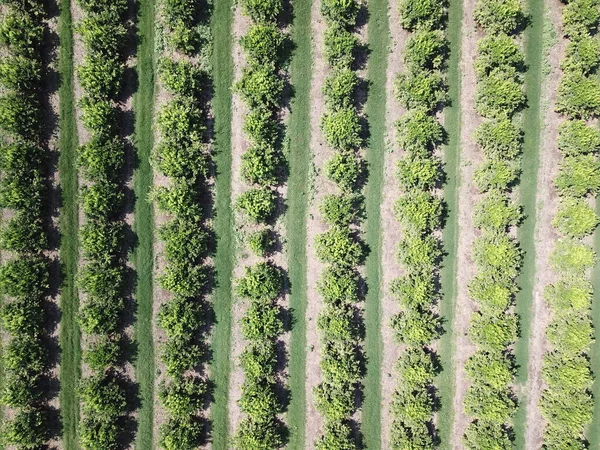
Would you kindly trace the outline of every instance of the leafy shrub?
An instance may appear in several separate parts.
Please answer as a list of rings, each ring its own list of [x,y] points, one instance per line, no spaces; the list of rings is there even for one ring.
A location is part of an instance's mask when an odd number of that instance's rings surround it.
[[[516,408],[516,402],[511,396],[509,390],[496,390],[484,385],[473,385],[467,390],[464,400],[464,407],[467,414],[478,418],[482,421],[490,423],[497,426],[503,425],[513,413]]]
[[[172,300],[160,306],[158,313],[157,322],[169,338],[184,338],[195,335],[201,327],[205,325],[206,320],[203,308],[200,302],[176,295]]]
[[[504,426],[490,423],[485,421],[477,421],[470,423],[466,431],[463,442],[465,446],[468,450],[509,450],[514,446],[509,435]]]
[[[258,145],[267,146],[265,145],[274,146],[279,136],[279,127],[277,121],[275,121],[269,112],[262,109],[257,109],[246,115],[243,127],[243,130],[250,139]]]
[[[357,356],[357,352],[354,344],[350,341],[339,340],[327,342],[322,349],[322,357],[320,363],[321,370],[323,378],[334,385],[341,386],[345,384],[354,384],[359,382],[362,375],[361,366]]]
[[[449,50],[447,41],[442,30],[418,30],[408,38],[404,52],[404,62],[406,67],[411,71],[415,71],[423,69],[433,70],[442,68],[448,55]]]
[[[555,309],[561,311],[565,311],[582,312],[590,308],[592,297],[592,287],[590,282],[583,277],[576,276],[563,279],[547,287],[544,293],[546,301]]]
[[[169,92],[185,97],[194,97],[206,87],[207,81],[207,76],[205,72],[201,70],[198,66],[189,61],[183,60],[176,61],[170,58],[162,58],[159,63],[159,71],[161,82]]]
[[[444,141],[444,131],[442,127],[436,119],[422,110],[410,110],[401,117],[395,126],[396,130],[397,141],[400,148],[411,153],[424,153],[431,150]]]
[[[362,162],[358,156],[352,151],[344,151],[340,152],[336,152],[332,158],[326,163],[326,173],[329,178],[340,186],[345,190],[354,190],[357,186],[363,171]]]
[[[403,73],[399,75],[395,82],[396,96],[401,105],[407,109],[422,109],[426,111],[431,111],[441,104],[447,101],[447,87],[444,79],[441,73],[437,71],[424,71]]]
[[[340,26],[331,26],[325,31],[324,40],[324,55],[329,65],[334,68],[339,67],[345,67],[349,68],[353,63],[355,58],[355,52],[359,44],[358,36]]]
[[[586,391],[591,388],[594,380],[589,366],[589,362],[585,355],[565,355],[559,352],[553,352],[546,355],[544,359],[542,372],[544,381],[552,389],[558,389],[572,392],[575,391]]]
[[[271,67],[263,65],[253,65],[251,66],[246,66],[243,70],[241,78],[235,86],[236,91],[238,92],[251,109],[260,108],[272,109],[278,106],[285,86],[285,82]]]
[[[271,251],[275,243],[275,240],[272,232],[268,229],[261,229],[251,233],[247,237],[247,241],[249,249],[255,254],[259,256],[263,256]]]
[[[361,133],[362,130],[359,116],[355,109],[351,107],[328,111],[323,115],[321,123],[321,128],[327,143],[335,149],[346,150],[353,148],[358,147],[362,144]]]
[[[396,331],[396,335],[400,342],[404,343],[411,346],[421,346],[426,345],[438,337],[441,327],[441,319],[432,312],[428,310],[420,311],[410,309],[402,312],[392,318],[392,328]]]
[[[495,352],[500,352],[517,339],[517,321],[516,316],[509,314],[493,317],[480,314],[474,314],[471,319],[471,323],[468,334],[473,343],[474,343],[482,349],[486,351]]]
[[[517,277],[522,261],[522,252],[518,245],[517,241],[503,233],[484,233],[482,236],[476,239],[473,248],[473,259],[483,273],[485,273],[496,281],[511,280]]]
[[[523,71],[525,63],[523,53],[514,39],[503,33],[496,34],[494,33],[486,36],[479,40],[477,46],[478,55],[475,61],[475,67],[478,77],[483,78],[489,75],[495,70],[506,70],[511,68],[518,71]]]
[[[360,6],[356,0],[324,0],[321,5],[321,13],[326,20],[331,23],[335,23],[347,27],[351,27],[355,25]]]
[[[516,225],[522,220],[523,216],[520,207],[512,202],[507,194],[493,190],[483,197],[481,201],[474,206],[474,225],[478,228],[500,231],[508,229],[508,227]]]
[[[584,120],[569,120],[562,123],[559,128],[558,147],[565,156],[573,156],[577,155],[597,152],[600,148],[600,131],[587,125]]]
[[[334,109],[339,108],[343,109],[352,107],[354,102],[354,93],[360,81],[355,71],[353,71],[346,67],[341,67],[333,70],[326,78],[323,88],[323,92],[330,107]]]
[[[441,163],[438,158],[417,156],[407,156],[399,161],[397,166],[396,177],[400,185],[403,189],[428,190],[435,186],[441,179]]]
[[[159,398],[172,417],[186,418],[195,415],[202,408],[207,392],[207,387],[206,383],[203,379],[196,377],[185,377],[185,378],[173,381],[166,385],[162,385],[158,393]]]
[[[511,384],[516,372],[516,368],[510,357],[503,353],[476,351],[467,361],[465,367],[466,372],[474,384],[482,384],[487,385],[496,390],[500,390],[504,389]]]
[[[318,440],[315,445],[317,450],[355,450],[356,445],[352,436],[352,432],[349,426],[344,422],[329,422],[325,424],[325,429],[323,435]]]
[[[576,238],[580,238],[592,233],[600,221],[593,208],[588,205],[583,199],[565,198],[561,202],[557,213],[552,223],[555,228],[564,235]]]
[[[360,220],[364,214],[362,198],[355,195],[341,194],[335,195],[326,195],[319,207],[319,211],[322,216],[324,221],[328,224],[341,227],[345,227]]]
[[[84,350],[83,357],[83,361],[94,371],[105,371],[110,367],[114,367],[118,365],[123,356],[123,350],[119,341],[114,339],[115,337],[110,338],[106,336],[101,336],[92,343]]]
[[[11,56],[9,55],[0,60],[0,81],[5,88],[27,92],[36,91],[41,80],[41,73],[42,69],[40,61],[21,56]]]
[[[233,440],[233,447],[238,450],[260,449],[269,448],[269,449],[280,448],[283,444],[283,434],[282,425],[274,419],[266,421],[257,421],[250,418],[245,418],[240,424],[237,432]]]
[[[410,273],[400,278],[393,280],[391,287],[391,292],[403,307],[410,308],[428,308],[436,299],[436,292],[434,279],[431,274],[423,273]]]
[[[114,374],[110,373],[107,374],[99,373],[83,379],[79,389],[79,394],[81,398],[84,411],[86,415],[96,417],[94,418],[109,421],[127,412],[128,407],[125,388],[120,380],[116,378]]]
[[[519,0],[479,0],[475,8],[474,15],[474,20],[490,34],[495,34],[502,33],[511,34],[515,32],[518,26],[520,26],[523,19],[523,15],[520,2]]]
[[[246,346],[242,352],[240,359],[240,363],[247,380],[253,380],[264,379],[274,381],[274,374],[277,361],[277,352],[276,343],[265,339],[261,339]]]
[[[243,277],[239,279],[236,292],[241,297],[256,301],[263,300],[271,300],[275,298],[280,294],[282,287],[282,274],[277,268],[267,263],[262,262],[245,268]]]
[[[422,233],[436,228],[440,225],[443,207],[439,198],[426,191],[414,191],[402,196],[394,203],[394,211],[396,219],[405,227],[410,230],[415,232]]]
[[[432,30],[441,28],[445,13],[444,8],[444,2],[433,0],[427,0],[423,1],[415,0],[401,0],[399,5],[400,19],[400,23],[402,27],[410,31],[418,29]]]
[[[407,235],[399,242],[397,254],[398,259],[405,267],[409,267],[416,272],[426,273],[434,270],[437,261],[441,255],[440,244],[436,238],[430,235],[423,236],[413,235]]]
[[[481,312],[484,314],[498,315],[504,313],[510,305],[515,291],[515,286],[510,281],[500,280],[489,280],[486,273],[480,273],[474,278],[469,285],[469,293],[472,298],[477,301]]]
[[[78,148],[78,164],[84,176],[91,181],[98,182],[111,180],[115,181],[118,177],[124,164],[125,152],[125,146],[123,141],[117,137],[107,140],[94,137],[87,143]]]
[[[252,25],[246,34],[241,38],[240,43],[248,59],[250,65],[267,65],[274,68],[283,62],[286,38],[282,32],[275,24],[267,23],[257,23]]]
[[[513,159],[520,154],[523,140],[523,135],[522,130],[518,127],[509,119],[505,119],[489,120],[483,121],[481,125],[475,130],[475,139],[485,156],[490,159]]]
[[[242,155],[242,175],[247,182],[251,184],[258,184],[262,186],[268,186],[277,184],[279,176],[278,174],[281,163],[281,156],[278,151],[269,145],[262,145],[258,144],[251,147]]]
[[[21,409],[12,420],[6,422],[2,430],[3,439],[3,443],[7,445],[12,445],[18,448],[29,449],[39,448],[45,444],[52,436],[52,431],[50,427],[51,420],[50,413],[47,409],[32,407],[34,408]]]
[[[597,3],[593,0],[573,0],[568,2],[563,11],[563,33],[571,39],[576,40],[586,35],[592,34],[598,26],[600,19],[600,10]]]
[[[565,74],[558,88],[558,95],[556,103],[556,111],[567,116],[569,119],[588,119],[597,115],[600,110],[600,83],[595,76],[586,76],[580,72],[574,72]]]
[[[318,317],[317,326],[321,333],[321,337],[324,342],[332,343],[345,343],[355,341],[360,334],[360,326],[355,318],[357,311],[352,305],[345,303],[346,304],[336,305],[329,304],[324,307]],[[343,358],[348,362],[350,357],[347,358],[338,351],[334,359],[345,357]],[[325,357],[320,364],[324,365],[327,364],[331,365],[332,361],[326,362]],[[349,353],[353,361],[354,359],[355,350]],[[329,374],[327,379],[333,379],[333,375]],[[327,351],[328,355],[332,351]]]
[[[166,423],[161,425],[159,432],[159,445],[166,450],[193,450],[202,444],[205,431],[205,424],[200,421],[197,417],[192,416],[184,418],[171,417]]]
[[[546,334],[549,343],[558,351],[564,354],[576,355],[589,350],[593,340],[593,328],[591,323],[587,314],[569,314],[567,315],[561,315],[555,318],[551,324],[547,327]]]
[[[237,206],[248,215],[249,218],[256,222],[266,222],[272,217],[275,212],[276,207],[275,198],[275,194],[267,188],[252,188],[240,195],[237,202]]]
[[[526,105],[526,99],[522,85],[515,78],[513,73],[496,69],[491,72],[488,77],[484,78],[477,83],[476,94],[476,104],[477,112],[484,117],[491,118],[501,119],[512,116]]]
[[[242,0],[242,6],[244,14],[249,16],[254,22],[262,22],[267,21],[274,22],[283,10],[283,5],[281,0]]]
[[[322,273],[317,283],[317,289],[319,293],[323,297],[325,301],[331,303],[335,302],[354,303],[359,300],[359,276],[353,269],[334,265],[326,268]]]
[[[239,402],[240,409],[253,420],[260,422],[264,422],[280,413],[282,408],[276,394],[274,384],[268,381],[260,380],[262,381],[246,381],[242,387],[242,393]]]
[[[581,72],[585,75],[589,75],[596,71],[600,64],[600,40],[594,36],[582,36],[581,38],[570,42],[566,50],[566,55],[560,65],[561,69],[565,72],[573,72],[577,71]]]
[[[78,76],[81,86],[85,93],[93,99],[100,99],[105,100],[114,99],[119,92],[125,68],[124,64],[114,59],[107,58],[103,55],[88,54],[84,59],[77,69]]]
[[[473,176],[474,184],[480,192],[487,192],[491,190],[506,190],[516,182],[520,173],[520,165],[515,161],[499,159],[484,161],[476,170]]]
[[[339,422],[348,418],[352,413],[354,409],[354,391],[351,385],[347,383],[340,385],[334,383],[322,382],[313,391],[317,410],[324,416],[327,421],[332,422]]]
[[[600,163],[595,159],[593,155],[589,154],[587,155],[567,156],[562,161],[559,167],[559,174],[555,179],[555,183],[560,195],[567,196],[582,197],[589,193],[596,194],[600,188]]]
[[[365,252],[361,244],[352,234],[348,229],[340,228],[333,228],[317,236],[315,241],[316,245],[316,253],[318,258],[323,262],[335,264],[350,267],[360,265],[365,256]]]

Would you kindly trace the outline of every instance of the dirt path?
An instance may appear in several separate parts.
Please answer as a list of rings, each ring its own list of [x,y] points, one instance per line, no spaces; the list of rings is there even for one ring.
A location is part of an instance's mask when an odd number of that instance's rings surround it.
[[[311,91],[311,146],[315,171],[312,179],[314,196],[309,201],[307,224],[307,292],[306,323],[307,348],[306,367],[306,425],[307,435],[305,445],[307,449],[311,450],[315,448],[315,440],[322,433],[323,421],[315,406],[313,392],[314,388],[321,382],[321,376],[319,362],[319,353],[320,343],[317,330],[317,318],[322,305],[322,300],[317,292],[316,283],[324,267],[317,259],[314,245],[316,236],[326,231],[327,227],[320,221],[318,207],[324,195],[335,190],[334,184],[326,180],[323,169],[326,161],[332,156],[332,151],[325,145],[319,124],[325,109],[324,99],[321,90],[327,71],[327,65],[323,54],[324,46],[324,34],[326,25],[320,13],[320,0],[313,2],[312,11],[313,48],[314,52]]]
[[[457,286],[456,313],[454,321],[455,347],[454,362],[456,381],[455,394],[453,402],[454,418],[451,446],[454,449],[462,449],[462,437],[471,419],[465,413],[463,407],[463,399],[469,384],[464,368],[465,363],[475,348],[466,335],[470,321],[470,315],[477,309],[468,294],[468,284],[477,271],[471,257],[472,248],[476,235],[472,221],[473,209],[477,196],[477,192],[473,184],[473,173],[482,158],[473,138],[474,131],[481,121],[475,109],[475,96],[476,76],[473,65],[476,54],[477,36],[473,15],[476,0],[465,0],[463,7],[462,48],[460,65],[461,81],[461,89],[460,102],[462,110],[461,123],[460,148],[461,152],[458,226],[459,234],[457,249]]]
[[[535,243],[536,247],[536,277],[534,286],[533,311],[530,342],[528,370],[529,376],[526,387],[527,395],[527,422],[525,428],[525,449],[538,449],[542,447],[543,439],[544,421],[538,406],[544,386],[541,373],[543,360],[546,349],[545,330],[550,321],[550,311],[543,298],[543,289],[555,279],[555,275],[550,268],[549,259],[557,238],[551,223],[558,204],[558,197],[552,183],[557,174],[560,155],[556,145],[559,125],[562,121],[561,116],[553,111],[561,72],[559,66],[567,43],[564,39],[560,39],[550,50],[548,60],[550,71],[543,83],[542,105],[547,105],[542,132],[543,137],[540,150],[541,154],[537,187],[537,214]],[[555,29],[560,31],[562,3],[558,0],[548,0],[547,8]]]
[[[240,332],[240,322],[245,310],[244,302],[234,298],[232,308],[231,322],[232,326],[231,355],[232,364],[231,369],[228,404],[230,437],[234,436],[236,429],[243,416],[238,404],[241,394],[241,388],[244,381],[244,375],[239,363],[239,357],[246,343],[242,338]],[[240,96],[234,93],[232,99],[231,153],[232,157],[232,185],[231,196],[233,205],[239,196],[246,188],[241,176],[241,157],[248,147],[243,130],[243,119],[248,110]],[[249,25],[249,19],[242,14],[240,5],[235,8],[232,32],[233,36],[233,44],[232,48],[234,65],[234,83],[240,78],[242,69],[245,64],[245,58],[239,42],[240,37],[244,35]],[[236,232],[234,247],[237,258],[233,273],[234,280],[242,276],[244,267],[250,264],[248,255],[240,254],[241,247],[240,236],[240,225],[242,218],[234,211],[235,228]]]
[[[381,318],[381,335],[383,342],[383,349],[381,363],[381,392],[382,448],[390,448],[390,434],[393,418],[390,411],[392,396],[399,382],[394,366],[399,358],[400,350],[394,331],[391,326],[391,317],[400,312],[400,305],[390,292],[391,282],[401,274],[402,269],[396,259],[396,249],[402,235],[399,225],[394,215],[393,208],[394,204],[401,194],[399,186],[394,174],[402,153],[396,143],[395,123],[405,111],[399,105],[394,96],[394,81],[396,77],[403,69],[403,55],[404,47],[408,34],[399,24],[399,13],[398,2],[392,1],[388,10],[389,18],[390,34],[392,38],[392,44],[388,60],[386,89],[387,95],[386,122],[386,146],[390,150],[385,153],[383,199],[381,207],[382,244],[381,252],[382,264],[382,293],[380,306]]]

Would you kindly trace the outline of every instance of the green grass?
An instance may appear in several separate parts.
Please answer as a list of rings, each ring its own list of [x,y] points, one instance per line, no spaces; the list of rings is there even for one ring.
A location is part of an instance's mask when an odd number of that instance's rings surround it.
[[[59,34],[60,42],[59,65],[60,82],[59,95],[59,125],[60,129],[58,146],[60,152],[58,164],[62,204],[60,212],[59,223],[61,235],[60,251],[61,273],[60,308],[61,312],[60,335],[61,360],[60,373],[60,409],[63,431],[62,439],[64,450],[78,450],[78,439],[79,403],[76,391],[81,373],[81,359],[80,332],[76,318],[79,300],[75,280],[78,264],[78,175],[75,161],[78,142],[73,80],[73,27],[69,0],[60,0]]]
[[[294,21],[292,31],[292,39],[296,47],[290,69],[291,83],[295,90],[295,96],[292,101],[288,128],[289,144],[289,153],[288,157],[290,172],[288,182],[288,210],[286,220],[286,229],[288,245],[289,276],[291,285],[290,308],[295,320],[291,333],[289,365],[291,398],[289,406],[288,423],[290,434],[287,448],[291,450],[303,450],[305,446],[305,423],[306,401],[305,380],[306,364],[306,324],[305,320],[307,297],[306,223],[309,194],[309,172],[311,159],[310,142],[310,95],[312,64],[311,17],[312,0],[294,0]]]
[[[460,95],[460,72],[459,67],[461,52],[462,0],[450,0],[448,11],[448,22],[447,35],[450,45],[450,55],[448,63],[448,81],[451,104],[444,111],[444,124],[448,137],[448,143],[444,150],[444,156],[446,179],[444,194],[448,214],[443,232],[443,246],[446,254],[440,272],[441,293],[440,314],[445,321],[445,331],[440,340],[438,353],[441,361],[442,371],[435,383],[438,388],[441,406],[438,412],[438,434],[440,441],[440,448],[450,448],[451,437],[454,418],[453,400],[455,392],[455,368],[453,363],[455,334],[453,328],[457,290],[456,280],[457,276],[458,212],[458,197],[460,181],[460,142],[461,120]]]
[[[153,181],[153,177],[150,159],[153,147],[153,111],[155,92],[154,27],[155,19],[155,0],[141,0],[139,4],[138,28],[137,71],[139,83],[138,91],[135,93],[133,106],[135,117],[135,142],[136,154],[139,164],[134,173],[134,193],[136,198],[134,213],[134,230],[138,243],[133,255],[137,278],[137,282],[135,295],[137,306],[135,337],[138,352],[135,366],[141,404],[138,413],[138,428],[136,438],[136,450],[153,450],[154,380],[155,370],[152,320],[153,316],[153,236],[154,226],[153,207],[148,197]]]
[[[527,381],[528,375],[529,343],[531,328],[536,255],[535,250],[536,197],[539,159],[539,150],[541,135],[541,94],[542,88],[543,54],[540,49],[544,33],[544,0],[528,0],[527,7],[532,21],[525,31],[525,60],[528,70],[525,76],[525,87],[528,100],[528,107],[524,113],[523,119],[524,139],[521,180],[519,188],[520,202],[523,207],[526,218],[518,231],[518,238],[524,253],[523,267],[518,282],[520,289],[516,297],[516,312],[519,318],[521,335],[515,345],[516,362],[519,367],[516,378],[517,387],[523,387]],[[517,448],[524,448],[524,442],[526,425],[526,389],[521,389],[522,393],[519,397],[519,405],[514,422],[515,444]]]
[[[216,169],[215,230],[217,237],[217,248],[215,258],[215,269],[217,273],[217,284],[214,297],[214,310],[216,319],[213,331],[212,350],[214,356],[211,366],[212,379],[215,383],[214,402],[211,409],[212,431],[212,448],[216,450],[227,450],[228,446],[229,427],[228,422],[228,392],[231,363],[230,351],[231,339],[232,278],[234,262],[234,226],[231,201],[231,128],[232,108],[231,87],[233,78],[232,40],[233,0],[220,0],[215,2],[212,17],[212,30],[214,43],[213,54],[213,64],[214,96],[213,100],[215,159]]]
[[[594,342],[591,347],[590,356],[591,369],[595,376],[595,380],[592,388],[592,392],[594,399],[593,417],[587,433],[587,437],[589,442],[589,448],[592,450],[600,450],[600,264],[596,264],[592,273],[592,279],[594,295],[592,305],[592,319],[594,327]],[[594,237],[594,245],[596,253],[600,253],[600,228],[597,228]],[[596,211],[600,213],[600,196],[596,201]]]
[[[370,134],[366,157],[369,170],[369,177],[366,189],[366,243],[371,249],[366,261],[366,280],[368,289],[365,301],[365,350],[367,361],[367,371],[364,382],[364,399],[361,430],[364,437],[364,446],[368,449],[381,449],[381,356],[383,345],[381,341],[380,324],[381,275],[382,271],[381,252],[381,208],[384,174],[386,119],[386,100],[387,62],[391,42],[388,19],[388,0],[371,0],[368,5],[369,11],[368,34],[369,57],[367,75],[370,85],[365,111],[369,122]]]

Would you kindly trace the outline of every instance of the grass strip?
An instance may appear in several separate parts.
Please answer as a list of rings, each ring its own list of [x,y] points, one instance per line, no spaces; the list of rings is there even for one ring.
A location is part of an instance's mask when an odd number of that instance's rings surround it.
[[[519,190],[520,203],[523,207],[525,219],[518,230],[519,243],[524,252],[523,267],[517,281],[520,289],[516,296],[516,312],[519,318],[520,330],[520,337],[515,344],[515,356],[518,369],[515,381],[518,387],[526,384],[528,376],[529,340],[531,331],[532,309],[534,290],[536,258],[535,244],[536,198],[539,161],[539,151],[541,135],[541,101],[543,66],[543,53],[539,48],[543,41],[544,19],[544,0],[527,0],[527,11],[531,20],[524,33],[525,62],[528,69],[525,75],[525,90],[528,101],[528,108],[524,111],[523,118],[524,139]],[[519,405],[514,422],[515,444],[518,448],[524,448],[526,424],[527,391],[519,388]]]
[[[593,294],[592,311],[591,310],[594,330],[594,341],[591,347],[590,356],[590,364],[592,372],[596,377],[592,386],[592,395],[595,400],[594,404],[592,420],[587,433],[587,437],[589,444],[589,449],[594,450],[600,450],[600,264],[595,264],[592,273]],[[597,228],[594,235],[594,246],[596,253],[600,253],[600,228]],[[600,214],[600,197],[596,199],[596,212]]]
[[[312,0],[295,0],[294,5],[294,20],[291,37],[295,45],[295,50],[290,69],[291,81],[295,94],[290,107],[291,112],[288,125],[289,147],[288,209],[286,226],[288,246],[289,276],[291,288],[289,307],[294,318],[294,324],[290,335],[289,386],[291,397],[289,408],[289,430],[290,434],[287,448],[291,450],[303,450],[305,446],[305,424],[306,402],[305,380],[306,376],[306,330],[307,278],[306,240],[307,232],[306,225],[309,195],[309,172],[311,160],[310,141],[310,93],[312,66],[311,14]]]
[[[138,429],[136,437],[136,448],[140,450],[153,450],[154,382],[155,368],[152,320],[153,316],[153,250],[154,214],[152,204],[148,198],[153,182],[153,175],[150,162],[153,146],[153,115],[155,91],[154,27],[155,19],[155,0],[141,0],[139,4],[138,25],[137,31],[138,41],[136,69],[140,86],[133,99],[133,106],[135,117],[135,140],[136,156],[139,163],[134,172],[134,193],[136,198],[134,212],[134,230],[138,243],[133,255],[137,278],[135,298],[137,305],[135,332],[135,340],[137,345],[136,378],[139,387],[140,407],[138,411]]]
[[[58,167],[61,193],[61,207],[59,221],[61,237],[59,253],[61,265],[61,278],[60,303],[61,317],[59,337],[61,353],[60,370],[60,392],[59,396],[63,446],[65,450],[78,450],[78,437],[79,405],[77,390],[81,373],[81,335],[76,317],[79,305],[78,292],[75,281],[78,265],[79,254],[78,245],[78,172],[76,164],[76,155],[78,143],[74,92],[73,41],[73,29],[70,0],[61,0],[58,32],[60,43],[58,68],[60,76],[59,99],[59,139],[58,143],[59,153]]]
[[[234,262],[234,226],[231,201],[231,133],[232,101],[231,88],[233,80],[232,39],[233,0],[220,0],[215,2],[212,17],[214,93],[212,104],[214,119],[214,145],[216,170],[215,231],[217,238],[217,246],[215,258],[215,269],[217,276],[217,285],[215,290],[214,303],[215,322],[211,347],[214,357],[211,365],[212,379],[215,383],[214,396],[214,403],[211,409],[212,429],[212,449],[217,450],[227,450],[228,446],[229,427],[228,422],[228,393],[231,364],[230,352],[231,348],[231,338],[232,278]]]
[[[435,383],[439,390],[440,406],[438,413],[438,436],[440,440],[440,448],[449,448],[454,418],[453,400],[455,392],[454,342],[455,338],[453,325],[457,292],[457,279],[458,215],[458,198],[460,182],[460,140],[461,128],[460,83],[461,36],[463,7],[462,0],[450,0],[448,8],[448,20],[447,37],[450,47],[450,54],[448,62],[448,93],[450,101],[444,110],[444,127],[448,136],[448,143],[444,149],[444,157],[446,181],[443,197],[446,204],[447,214],[443,235],[443,243],[445,255],[440,272],[441,295],[440,306],[440,315],[445,321],[445,333],[440,337],[438,354],[441,362],[442,370]]]
[[[367,361],[367,369],[365,378],[364,401],[361,419],[365,448],[370,449],[381,449],[381,357],[383,345],[380,330],[380,308],[382,267],[381,254],[381,209],[384,175],[386,120],[386,93],[388,56],[391,43],[388,18],[388,0],[371,0],[368,5],[369,12],[368,33],[369,59],[367,73],[369,84],[369,93],[365,109],[369,124],[370,135],[366,155],[369,172],[368,182],[366,188],[366,232],[365,241],[371,251],[366,260],[366,280],[368,288],[365,300],[365,350]]]

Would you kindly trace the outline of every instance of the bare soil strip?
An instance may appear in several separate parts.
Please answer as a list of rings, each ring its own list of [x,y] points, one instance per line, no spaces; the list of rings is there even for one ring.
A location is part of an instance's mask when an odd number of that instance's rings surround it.
[[[388,9],[390,32],[392,39],[391,49],[388,60],[386,88],[387,97],[386,112],[386,150],[384,166],[384,186],[381,210],[382,239],[381,258],[383,262],[380,319],[381,338],[383,343],[381,365],[381,415],[382,425],[381,448],[390,448],[390,438],[391,424],[393,419],[390,410],[392,396],[399,382],[394,367],[400,355],[401,351],[391,325],[391,318],[400,312],[400,306],[390,292],[391,282],[401,275],[402,269],[396,258],[397,246],[403,236],[393,211],[394,202],[400,197],[401,191],[395,176],[396,166],[402,155],[396,143],[395,123],[405,111],[399,105],[394,96],[394,81],[396,77],[403,69],[403,57],[404,47],[408,34],[399,24],[399,2],[391,1]]]
[[[460,97],[461,112],[460,157],[461,162],[458,213],[458,225],[459,233],[457,249],[457,287],[456,310],[454,322],[455,352],[453,365],[456,369],[455,394],[453,402],[454,414],[451,448],[462,449],[462,437],[471,419],[465,413],[463,407],[463,399],[469,384],[464,368],[466,361],[475,349],[467,335],[471,315],[476,309],[468,294],[468,284],[475,274],[475,268],[471,255],[476,235],[472,221],[473,209],[478,194],[473,184],[473,172],[482,160],[473,136],[474,131],[481,121],[475,109],[475,98],[476,76],[473,64],[476,54],[478,36],[473,17],[476,0],[465,0],[463,7],[462,38],[462,49],[460,65],[461,78]]]
[[[335,192],[336,187],[326,179],[323,169],[327,160],[331,157],[332,152],[325,143],[319,125],[325,109],[324,99],[321,91],[327,71],[326,61],[323,53],[324,47],[324,33],[326,25],[320,13],[321,0],[315,0],[312,7],[313,57],[312,81],[310,93],[311,101],[310,115],[311,119],[311,147],[315,171],[311,181],[313,193],[308,209],[307,232],[307,305],[305,318],[306,322],[307,349],[306,368],[306,430],[309,430],[305,444],[305,448],[311,450],[315,449],[315,440],[323,432],[323,421],[315,406],[313,390],[321,381],[319,349],[320,345],[317,328],[317,318],[322,305],[322,300],[317,292],[316,285],[323,267],[316,256],[315,239],[318,234],[325,232],[327,228],[319,219],[318,205],[326,194]]]

